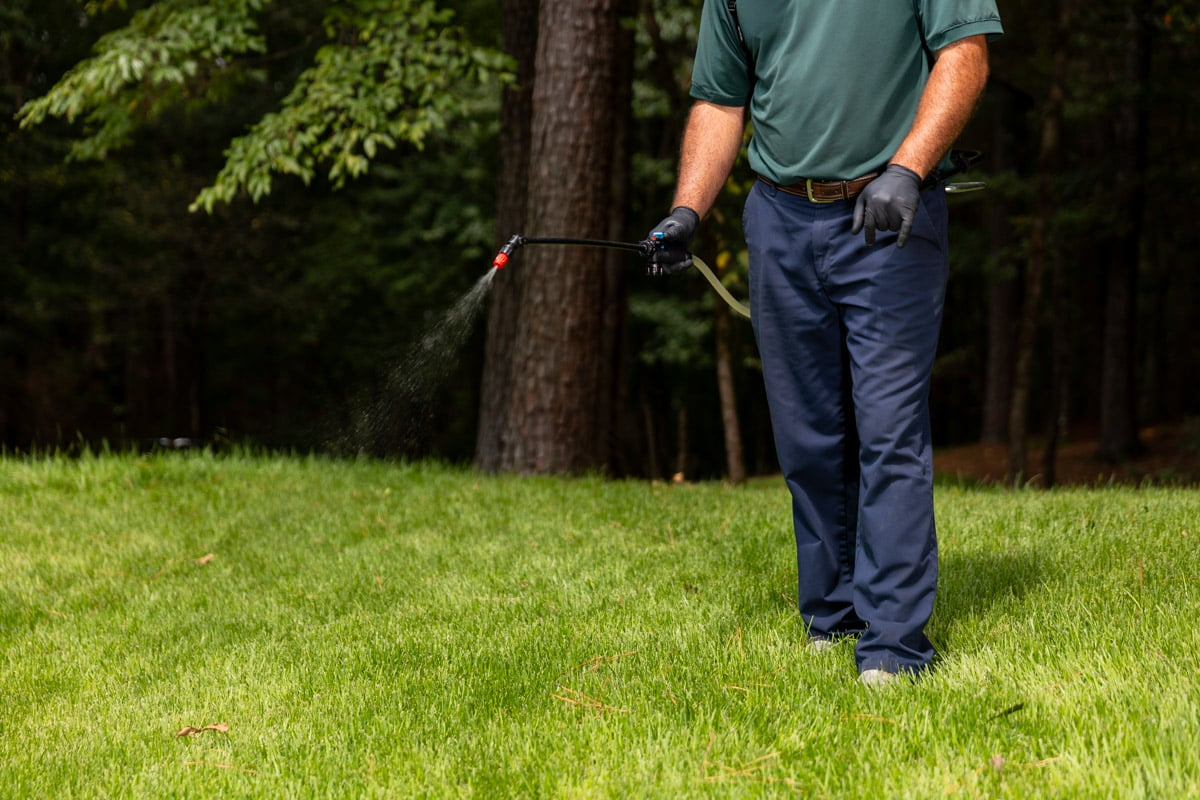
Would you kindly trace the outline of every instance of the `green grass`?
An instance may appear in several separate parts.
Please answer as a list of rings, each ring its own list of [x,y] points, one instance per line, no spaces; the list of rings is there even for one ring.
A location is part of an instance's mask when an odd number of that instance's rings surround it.
[[[869,691],[856,681],[851,644],[817,655],[800,646],[805,632],[793,608],[795,569],[787,493],[772,479],[745,488],[486,476],[435,465],[393,465],[296,458],[113,455],[0,461],[0,797],[806,797],[917,798],[942,796],[1103,798],[1200,796],[1200,491],[1176,489],[1028,492],[945,486],[937,494],[943,578],[931,634],[942,655],[936,669],[918,682]],[[182,727],[229,726],[177,738]]]

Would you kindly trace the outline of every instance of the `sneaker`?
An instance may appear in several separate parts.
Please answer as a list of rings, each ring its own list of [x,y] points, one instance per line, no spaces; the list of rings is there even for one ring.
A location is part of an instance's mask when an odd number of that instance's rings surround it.
[[[808,643],[809,648],[814,652],[821,653],[830,651],[836,647],[837,641],[833,638],[825,636],[815,636],[809,638]]]
[[[868,669],[861,672],[860,677],[860,681],[864,686],[873,687],[878,687],[887,685],[893,682],[898,678],[898,674],[879,669]]]

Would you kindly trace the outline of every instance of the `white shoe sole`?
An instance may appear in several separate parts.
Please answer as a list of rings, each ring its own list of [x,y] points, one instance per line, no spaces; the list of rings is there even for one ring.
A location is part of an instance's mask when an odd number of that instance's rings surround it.
[[[877,687],[887,685],[893,683],[898,677],[898,675],[881,669],[866,669],[860,675],[860,681],[864,686],[873,687]]]

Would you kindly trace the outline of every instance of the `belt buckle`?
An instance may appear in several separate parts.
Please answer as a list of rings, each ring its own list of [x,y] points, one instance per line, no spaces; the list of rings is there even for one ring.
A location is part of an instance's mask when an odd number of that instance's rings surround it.
[[[805,180],[805,186],[807,198],[810,202],[818,204],[826,204],[834,202],[834,200],[826,200],[815,198],[812,192],[813,179],[809,178]]]

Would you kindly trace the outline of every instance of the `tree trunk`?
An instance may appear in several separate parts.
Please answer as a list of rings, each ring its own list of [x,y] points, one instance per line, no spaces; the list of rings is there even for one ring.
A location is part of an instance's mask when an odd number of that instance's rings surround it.
[[[1044,487],[1049,488],[1055,485],[1057,480],[1057,455],[1059,442],[1066,436],[1070,402],[1069,381],[1069,366],[1071,361],[1073,333],[1078,327],[1075,313],[1076,301],[1072,294],[1068,271],[1061,258],[1055,257],[1051,259],[1051,304],[1054,309],[1052,323],[1051,385],[1046,410],[1045,442],[1042,457],[1042,471]]]
[[[726,468],[729,481],[738,486],[746,481],[744,452],[736,398],[733,362],[733,336],[730,308],[720,301],[715,307],[716,367],[726,458]]]
[[[534,83],[538,33],[538,0],[504,0],[503,27],[504,50],[516,60],[516,85],[505,88],[502,100],[500,160],[496,221],[496,248],[514,234],[524,232],[527,221],[529,166]],[[514,347],[522,281],[522,258],[514,258],[493,283],[487,325],[476,450],[476,466],[490,472],[500,469],[507,436],[511,436],[509,418]]]
[[[1002,256],[994,265],[988,284],[988,338],[980,442],[986,444],[997,444],[1007,441],[1008,421],[1012,396],[1016,338],[1014,321],[1018,318],[1020,306],[1020,289],[1019,274],[1011,256]],[[1022,125],[1023,114],[1014,89],[998,83],[990,93],[994,99],[992,119],[991,151],[988,155],[989,163],[998,173],[1012,168],[1017,159],[1012,152],[1012,139]],[[1011,252],[1016,238],[1010,219],[1011,209],[1004,199],[989,192],[985,217],[993,253],[1007,254]]]
[[[575,473],[607,466],[609,445],[600,419],[612,390],[613,354],[603,350],[605,299],[614,295],[610,280],[622,280],[624,274],[608,275],[605,251],[560,247],[534,247],[521,252],[522,273],[513,352],[507,425],[501,436],[499,468],[524,473]],[[604,238],[608,231],[613,157],[612,116],[615,110],[617,18],[615,0],[547,0],[540,5],[531,137],[528,222],[543,234]]]
[[[660,479],[663,475],[659,460],[659,437],[655,421],[654,406],[643,388],[640,403],[642,415],[646,457],[646,463],[645,467],[647,476],[653,480]]]
[[[603,402],[597,410],[598,439],[603,442],[609,455],[608,468],[611,474],[625,474],[631,471],[625,452],[624,442],[638,440],[636,416],[624,413],[630,406],[627,377],[627,338],[628,297],[626,273],[636,262],[627,251],[606,251],[602,333],[597,345],[601,353],[611,354],[609,391],[599,398]],[[632,27],[620,27],[616,36],[614,61],[615,71],[612,125],[613,131],[613,155],[611,173],[607,239],[618,241],[630,239],[626,229],[631,181],[631,131],[633,124],[633,106],[632,101],[635,37]],[[627,18],[635,13],[635,0],[616,0],[618,17]]]
[[[988,341],[984,396],[980,442],[986,444],[996,444],[1007,441],[1008,424],[1013,394],[1013,378],[1015,355],[1014,321],[1018,315],[1020,307],[1020,295],[1018,277],[1013,275],[996,275],[989,280],[988,293]]]
[[[686,478],[690,457],[689,427],[688,422],[687,404],[678,407],[676,418],[677,428],[677,445],[675,472],[672,480],[681,481]]]
[[[1053,37],[1054,47],[1051,79],[1043,112],[1038,164],[1034,190],[1036,206],[1031,224],[1024,305],[1018,330],[1017,353],[1009,420],[1009,439],[1006,480],[1010,485],[1019,483],[1027,476],[1026,443],[1035,345],[1043,278],[1047,256],[1048,230],[1055,206],[1052,201],[1053,173],[1060,150],[1062,108],[1064,104],[1069,64],[1070,27],[1075,0],[1060,0],[1057,24]]]
[[[1112,199],[1119,205],[1117,217],[1125,222],[1110,253],[1103,346],[1103,364],[1100,405],[1100,456],[1115,461],[1126,459],[1142,451],[1136,420],[1136,309],[1145,189],[1144,177],[1148,160],[1147,116],[1152,32],[1149,20],[1150,4],[1144,0],[1132,9],[1127,9],[1129,42],[1125,67],[1125,81],[1135,94],[1133,100],[1124,104],[1117,120],[1117,191]]]

